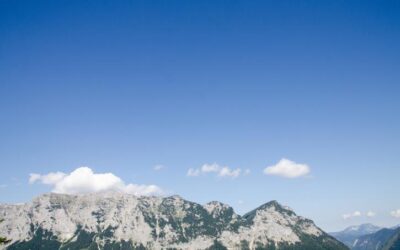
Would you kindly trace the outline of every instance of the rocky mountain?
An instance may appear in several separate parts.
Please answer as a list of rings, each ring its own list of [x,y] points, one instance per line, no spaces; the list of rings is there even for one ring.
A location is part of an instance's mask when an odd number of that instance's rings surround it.
[[[325,233],[310,220],[296,215],[292,210],[273,201],[267,203],[242,216],[236,214],[230,206],[216,201],[202,205],[185,200],[178,196],[164,197],[140,197],[119,193],[101,193],[82,195],[52,194],[43,195],[26,204],[16,205],[0,205],[0,217],[5,219],[0,225],[0,234],[12,240],[6,247],[10,249],[151,249],[332,249],[348,249],[345,245]]]
[[[352,247],[358,241],[357,239],[361,236],[362,236],[374,233],[380,230],[381,228],[372,224],[366,223],[367,224],[356,225],[348,227],[342,231],[330,233],[333,236],[337,239],[346,244],[347,246]]]

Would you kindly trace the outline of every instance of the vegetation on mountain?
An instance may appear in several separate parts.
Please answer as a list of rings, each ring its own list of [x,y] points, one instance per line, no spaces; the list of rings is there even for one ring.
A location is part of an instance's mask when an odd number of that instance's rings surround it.
[[[383,250],[400,250],[400,228],[398,228],[393,236],[388,240],[386,242],[382,249]]]

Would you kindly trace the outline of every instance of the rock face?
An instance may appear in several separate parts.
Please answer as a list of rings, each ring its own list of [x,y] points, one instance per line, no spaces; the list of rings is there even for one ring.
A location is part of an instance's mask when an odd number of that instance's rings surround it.
[[[5,219],[0,225],[0,234],[12,240],[6,247],[10,249],[347,249],[347,247],[315,226],[311,220],[298,216],[291,210],[274,201],[269,202],[242,216],[236,214],[232,208],[227,205],[215,201],[202,205],[185,200],[178,196],[164,197],[140,197],[119,193],[104,193],[83,195],[45,194],[26,204],[18,205],[0,205],[0,217]]]

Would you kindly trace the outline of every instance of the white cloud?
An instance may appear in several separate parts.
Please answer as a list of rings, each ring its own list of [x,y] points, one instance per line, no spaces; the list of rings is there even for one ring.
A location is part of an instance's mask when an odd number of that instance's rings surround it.
[[[304,176],[310,173],[310,169],[308,165],[304,164],[299,164],[287,159],[283,158],[275,165],[266,167],[263,172],[267,175],[275,175],[287,178],[295,178],[299,177]]]
[[[144,185],[132,184],[128,184],[121,190],[127,193],[132,194],[139,196],[144,195],[144,196],[155,195],[160,195],[164,193],[164,191],[159,187],[155,185]]]
[[[372,211],[368,211],[366,214],[367,217],[375,217],[376,215],[376,213]]]
[[[240,205],[244,204],[244,201],[242,200],[238,200],[238,204]]]
[[[195,169],[193,168],[188,169],[187,176],[193,177],[197,176],[204,175],[211,173],[213,173],[220,177],[228,177],[235,178],[239,177],[242,171],[240,168],[232,169],[226,166],[221,167],[221,166],[215,163],[211,164],[205,164],[200,167]]]
[[[229,177],[236,178],[240,175],[241,171],[242,170],[238,168],[234,170],[229,168],[230,167],[224,167],[219,170],[218,176],[225,177]]]
[[[390,212],[390,215],[396,218],[400,218],[400,209],[396,209],[398,210],[394,210]]]
[[[251,170],[249,169],[245,169],[244,174],[245,175],[249,175],[251,172]]]
[[[49,173],[45,175],[35,174],[36,173],[30,174],[29,183],[33,184],[34,183],[39,182],[53,187],[52,192],[70,194],[75,194],[110,191],[119,191],[137,195],[155,195],[163,193],[162,189],[155,185],[126,184],[118,177],[111,173],[95,173],[88,167],[80,167],[68,174],[66,174],[61,172]]]
[[[214,163],[212,164],[204,164],[201,168],[201,172],[205,173],[214,172],[218,172],[220,168],[220,166],[218,164]]]
[[[152,170],[159,171],[165,168],[165,166],[160,164],[156,165],[152,168],[154,169]]]
[[[36,182],[39,181],[44,184],[50,185],[54,184],[58,182],[64,178],[66,174],[61,172],[56,172],[54,173],[50,173],[46,175],[42,175],[33,173],[30,174],[29,183],[31,184]]]
[[[359,217],[361,216],[361,212],[359,211],[354,211],[354,212],[346,214],[344,214],[343,213],[342,218],[346,220],[347,219],[349,219],[355,217]]]

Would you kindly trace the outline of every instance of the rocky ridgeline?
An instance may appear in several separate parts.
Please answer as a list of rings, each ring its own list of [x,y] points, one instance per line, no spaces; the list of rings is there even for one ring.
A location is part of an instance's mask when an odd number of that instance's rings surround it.
[[[273,200],[242,216],[236,214],[232,208],[225,204],[215,201],[202,205],[185,200],[178,196],[164,197],[141,197],[120,193],[102,193],[82,195],[68,195],[51,193],[43,195],[26,204],[16,205],[0,205],[0,218],[4,218],[4,222],[0,224],[0,234],[12,240],[6,247],[10,249],[145,249],[326,249],[347,249],[347,247],[324,232],[310,220],[296,215],[292,210]]]

